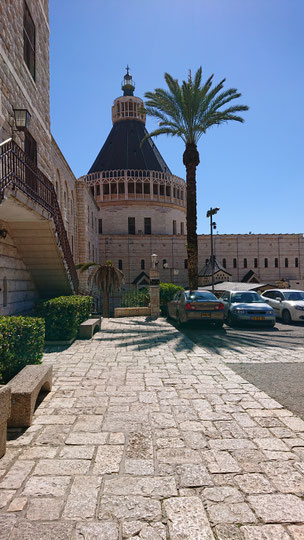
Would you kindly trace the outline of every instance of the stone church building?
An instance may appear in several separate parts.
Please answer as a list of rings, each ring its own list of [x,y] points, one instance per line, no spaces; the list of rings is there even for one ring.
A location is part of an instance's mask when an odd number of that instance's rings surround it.
[[[77,275],[75,264],[88,261],[103,262],[110,258],[125,274],[127,288],[147,285],[152,253],[158,254],[161,280],[187,286],[186,221],[186,188],[184,180],[174,175],[152,141],[141,142],[147,132],[142,100],[134,95],[135,86],[128,69],[122,84],[122,96],[115,99],[112,109],[113,128],[87,174],[77,180],[52,136],[50,122],[49,77],[49,11],[48,0],[14,0],[1,3],[0,41],[0,315],[27,312],[38,297],[90,292],[86,274]],[[214,235],[214,250],[216,259],[233,281],[241,281],[250,271],[262,282],[272,283],[284,278],[291,287],[304,287],[304,245],[303,234],[266,234],[262,235]],[[209,261],[210,239],[208,235],[199,235],[199,266],[203,269]]]

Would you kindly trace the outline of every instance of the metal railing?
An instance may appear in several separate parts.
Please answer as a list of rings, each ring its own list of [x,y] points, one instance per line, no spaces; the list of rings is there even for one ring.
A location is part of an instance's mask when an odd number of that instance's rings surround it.
[[[67,270],[75,292],[78,290],[78,277],[68,239],[57,198],[56,192],[54,187],[50,180],[35,166],[13,139],[9,139],[0,144],[0,205],[4,197],[5,189],[9,186],[12,190],[17,189],[21,191],[50,213],[54,223],[59,246],[62,250]]]

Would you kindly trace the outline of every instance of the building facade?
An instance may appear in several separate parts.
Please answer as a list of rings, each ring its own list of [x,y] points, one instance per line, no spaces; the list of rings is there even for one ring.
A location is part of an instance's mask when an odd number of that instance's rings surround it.
[[[49,75],[49,27],[48,0],[14,0],[1,3],[0,35],[0,314],[6,315],[24,312],[30,309],[37,298],[74,293],[80,286],[75,264],[90,255],[90,259],[98,260],[98,238],[96,234],[99,210],[88,188],[84,186],[78,189],[78,182],[52,136],[50,124]],[[78,224],[86,214],[90,214],[90,222],[94,221],[94,239],[91,226],[79,229]],[[87,284],[83,275],[81,287],[87,291]]]
[[[79,179],[89,186],[100,209],[99,228],[99,252],[101,261],[109,259],[125,273],[127,287],[139,286],[147,281],[152,253],[158,254],[161,281],[170,281],[186,287],[188,282],[186,243],[186,188],[184,180],[173,175],[154,143],[149,140],[142,142],[146,135],[144,110],[142,100],[134,95],[135,86],[128,69],[122,84],[123,95],[115,99],[112,109],[113,128],[87,175]],[[261,282],[274,283],[283,279],[291,286],[304,288],[304,243],[303,234],[262,234],[228,235],[214,235],[214,254],[222,269],[218,276],[225,280],[229,274],[231,281],[243,281],[250,270]],[[210,235],[198,235],[198,242],[200,274],[204,275],[204,269],[210,258]]]
[[[127,289],[147,285],[152,253],[157,253],[161,280],[187,286],[188,278],[186,244],[186,186],[184,180],[173,174],[152,140],[147,139],[143,101],[134,95],[135,86],[128,69],[122,84],[123,95],[115,99],[112,109],[113,128],[88,173],[77,180],[51,134],[49,91],[49,29],[48,0],[14,0],[1,3],[0,37],[0,314],[5,315],[25,312],[30,309],[37,298],[69,294],[79,291],[83,293],[91,292],[87,274],[77,275],[75,264],[88,261],[103,262],[109,259],[124,272]],[[304,288],[304,242],[302,234],[267,234],[263,235],[214,235],[214,252],[217,260],[233,281],[242,281],[250,271],[262,282],[273,283],[283,279],[290,286]],[[203,270],[210,255],[210,236],[198,235],[199,268]]]

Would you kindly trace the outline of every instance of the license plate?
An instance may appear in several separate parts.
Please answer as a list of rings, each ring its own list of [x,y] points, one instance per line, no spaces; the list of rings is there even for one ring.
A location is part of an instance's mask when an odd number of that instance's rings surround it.
[[[265,320],[265,317],[253,317],[250,319],[255,320]]]
[[[210,316],[210,313],[202,313],[201,316],[203,318],[210,318],[211,314]]]

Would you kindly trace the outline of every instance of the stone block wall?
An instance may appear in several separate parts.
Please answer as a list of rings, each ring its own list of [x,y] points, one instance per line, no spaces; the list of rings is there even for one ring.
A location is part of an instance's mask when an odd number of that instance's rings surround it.
[[[51,152],[52,164],[52,181],[55,188],[63,219],[68,236],[71,249],[75,260],[78,262],[79,258],[78,251],[78,237],[77,214],[76,189],[76,178],[56,142],[52,136]]]
[[[15,245],[13,238],[9,233],[7,224],[0,223],[0,228],[4,227],[8,232],[6,239],[0,238],[0,315],[8,315],[17,313],[21,313],[30,309],[34,301],[37,297],[36,289],[30,274],[26,268],[18,251]]]
[[[50,122],[49,89],[49,24],[48,1],[27,0],[28,7],[35,25],[36,45],[36,74],[34,80],[23,58],[23,22],[24,4],[23,0],[1,1],[0,23],[0,143],[12,136],[20,146],[24,149],[24,133],[13,131],[14,127],[13,108],[26,108],[31,115],[30,133],[37,143],[37,166],[51,179],[51,145]]]
[[[152,234],[173,235],[173,221],[175,221],[177,235],[181,234],[181,230],[186,231],[186,214],[184,208],[164,203],[155,203],[148,201],[135,202],[129,201],[125,203],[122,201],[117,201],[117,204],[109,203],[100,203],[103,234],[113,235],[114,234],[128,234],[128,217],[135,217],[135,226],[136,234],[144,234],[144,222],[145,218],[151,218],[151,226]],[[181,222],[184,225],[181,227]]]
[[[266,235],[216,235],[214,239],[214,251],[217,259],[222,265],[225,258],[226,269],[231,275],[230,281],[240,281],[251,268],[259,277],[261,282],[273,283],[282,278],[289,280],[293,287],[296,283],[301,288],[304,278],[304,240],[302,234],[286,234]],[[170,282],[180,285],[187,286],[188,277],[185,262],[187,258],[185,236],[161,235],[111,235],[99,234],[99,240],[100,256],[101,260],[111,259],[116,266],[122,261],[122,268],[126,278],[126,285],[130,287],[135,278],[143,271],[149,273],[152,252],[158,254],[160,277],[161,281]],[[198,239],[199,253],[199,270],[203,268],[206,261],[210,256],[210,235],[199,235]],[[168,265],[168,269],[162,268],[165,260]],[[276,257],[278,261],[278,267],[274,266]],[[178,275],[174,275],[174,269],[179,271]],[[285,266],[285,259],[288,259],[288,267]],[[140,265],[144,260],[145,269]],[[234,268],[234,259],[236,259],[236,268]],[[268,266],[264,267],[266,258]],[[298,267],[296,267],[296,257],[298,261]],[[247,265],[243,262],[247,258]]]
[[[89,189],[83,182],[78,180],[75,185],[76,189],[77,233],[78,256],[76,262],[84,263],[85,262],[99,262],[98,225],[99,213],[99,209]],[[79,276],[81,289],[88,290],[87,280],[89,272],[79,274]]]

